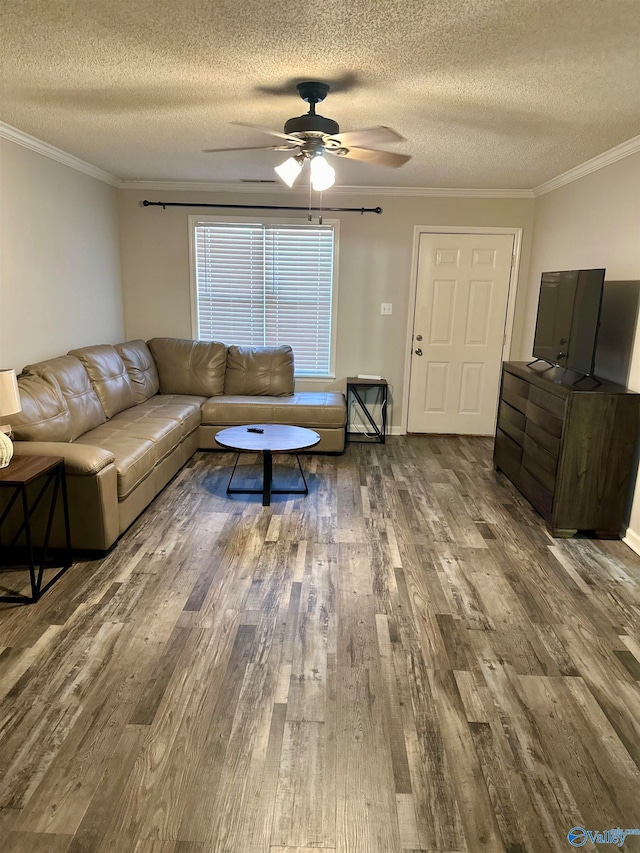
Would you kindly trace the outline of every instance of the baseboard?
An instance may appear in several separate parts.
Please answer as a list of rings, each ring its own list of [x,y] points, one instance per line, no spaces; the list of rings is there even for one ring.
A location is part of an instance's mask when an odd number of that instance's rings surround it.
[[[386,433],[387,436],[397,436],[406,435],[406,430],[399,426],[387,426]],[[355,431],[349,434],[353,435],[357,435],[360,433],[357,431]],[[367,433],[362,429],[361,434],[365,435]]]
[[[629,528],[628,527],[626,532],[622,539],[622,541],[636,553],[640,556],[640,535],[634,531]]]

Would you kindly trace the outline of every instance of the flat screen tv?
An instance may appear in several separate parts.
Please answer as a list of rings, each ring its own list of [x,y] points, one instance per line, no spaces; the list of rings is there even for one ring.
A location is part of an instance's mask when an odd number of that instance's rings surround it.
[[[535,358],[590,376],[594,373],[596,347],[601,308],[605,269],[546,272],[542,274],[533,352]]]

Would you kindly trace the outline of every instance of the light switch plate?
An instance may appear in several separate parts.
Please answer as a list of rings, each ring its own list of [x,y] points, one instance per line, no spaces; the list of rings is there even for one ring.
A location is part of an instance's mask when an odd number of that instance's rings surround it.
[[[392,303],[381,303],[381,314],[384,315],[391,315],[392,313]]]

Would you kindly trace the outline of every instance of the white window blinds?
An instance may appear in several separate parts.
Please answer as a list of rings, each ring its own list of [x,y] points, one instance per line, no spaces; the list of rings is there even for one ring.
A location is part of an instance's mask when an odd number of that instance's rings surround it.
[[[334,257],[334,231],[332,225],[269,225],[248,223],[195,222],[195,259],[198,337],[239,345],[289,345],[293,347],[296,375],[327,376],[330,372],[332,303]]]

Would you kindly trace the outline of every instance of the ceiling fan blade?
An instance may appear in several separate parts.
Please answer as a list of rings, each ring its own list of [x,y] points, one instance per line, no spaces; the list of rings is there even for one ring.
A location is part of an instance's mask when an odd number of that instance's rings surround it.
[[[251,150],[262,150],[287,151],[294,151],[298,148],[296,146],[274,145],[272,146],[255,146],[235,148],[205,149],[204,148],[203,153],[209,153],[232,152]]]
[[[292,138],[281,132],[255,124],[244,122],[235,122],[231,122],[230,124],[238,126],[247,127],[258,131],[264,133],[282,138],[288,140]]]
[[[358,160],[374,165],[393,167],[399,167],[405,164],[412,157],[409,155],[371,149],[357,147],[353,147],[348,149],[345,153],[337,156]],[[328,148],[327,153],[333,153]]]
[[[380,126],[371,128],[355,130],[337,134],[330,139],[336,139],[344,147],[367,145],[373,145],[405,141],[403,137],[392,129],[385,126]]]

